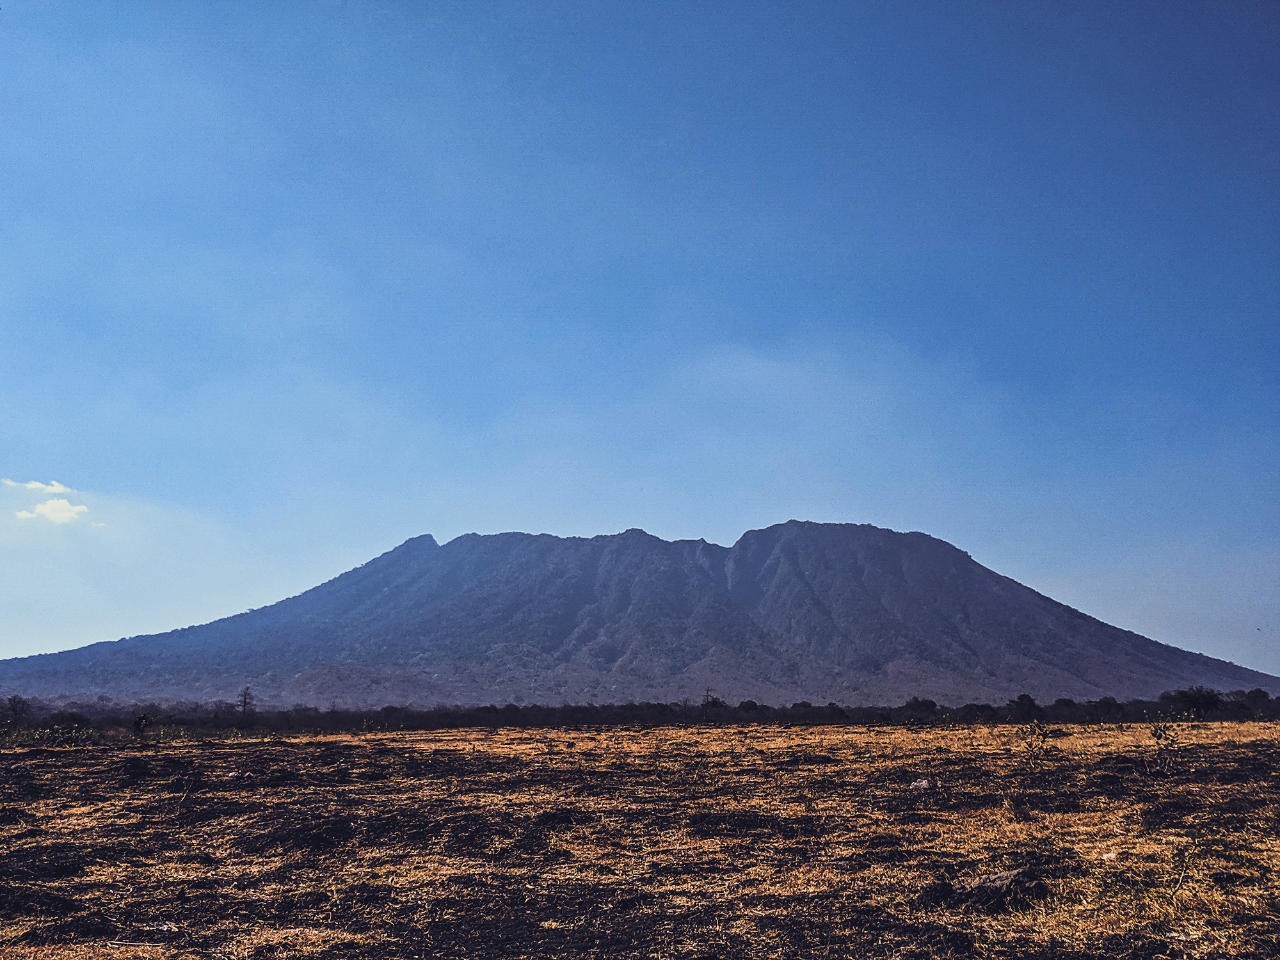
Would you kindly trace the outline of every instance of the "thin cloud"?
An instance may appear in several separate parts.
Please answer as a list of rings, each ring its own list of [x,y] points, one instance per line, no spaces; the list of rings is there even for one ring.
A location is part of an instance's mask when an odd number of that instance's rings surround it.
[[[18,511],[16,515],[19,519],[28,520],[42,517],[56,524],[63,524],[75,521],[80,514],[88,511],[88,507],[83,505],[73,505],[67,500],[63,498],[53,498],[35,506],[32,511]]]
[[[23,483],[14,481],[4,477],[0,482],[7,486],[14,487],[21,487],[26,489],[37,490],[52,493],[72,492],[71,488],[67,487],[55,480],[47,484],[34,480]]]

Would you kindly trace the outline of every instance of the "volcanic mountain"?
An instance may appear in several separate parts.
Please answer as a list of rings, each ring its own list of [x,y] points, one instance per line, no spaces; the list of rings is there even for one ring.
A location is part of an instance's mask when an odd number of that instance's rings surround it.
[[[921,533],[900,533],[871,526],[790,522],[746,533],[730,549],[699,540],[667,542],[638,530],[587,539],[516,533],[462,536],[442,546],[427,534],[298,596],[214,623],[0,663],[0,691],[47,697],[228,698],[249,684],[261,703],[376,706],[389,704],[602,702],[696,700],[709,687],[723,699],[893,704],[915,695],[954,705],[972,701],[1001,702],[1026,691],[1040,700],[1153,697],[1166,690],[1200,684],[1223,690],[1261,688],[1280,695],[1280,679],[1166,645],[1101,622],[985,568],[960,549]]]

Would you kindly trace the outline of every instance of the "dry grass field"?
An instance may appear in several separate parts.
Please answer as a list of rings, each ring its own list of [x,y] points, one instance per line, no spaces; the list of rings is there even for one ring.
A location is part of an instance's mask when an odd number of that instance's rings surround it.
[[[1280,728],[1262,723],[1173,727],[997,728],[721,727],[459,731],[291,739],[186,741],[57,749],[9,749],[0,754],[0,955],[10,960],[118,958],[707,957],[1131,957],[1280,957]],[[973,881],[1011,869],[1024,871],[1002,883]]]

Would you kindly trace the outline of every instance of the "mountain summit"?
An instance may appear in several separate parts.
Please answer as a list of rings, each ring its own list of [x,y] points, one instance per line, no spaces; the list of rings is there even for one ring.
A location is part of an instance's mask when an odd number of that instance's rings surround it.
[[[664,541],[638,530],[587,539],[516,533],[461,536],[442,546],[427,534],[311,590],[273,605],[200,626],[0,663],[0,689],[41,696],[106,694],[118,698],[228,698],[248,683],[262,702],[380,706],[385,704],[614,702],[698,699],[708,687],[727,701],[897,703],[915,695],[944,703],[1001,702],[1026,691],[1041,700],[1152,697],[1170,689],[1200,684],[1224,690],[1261,687],[1280,695],[1280,678],[1172,647],[1098,621],[990,570],[944,540],[861,525],[790,522],[745,533],[731,549],[700,541]]]

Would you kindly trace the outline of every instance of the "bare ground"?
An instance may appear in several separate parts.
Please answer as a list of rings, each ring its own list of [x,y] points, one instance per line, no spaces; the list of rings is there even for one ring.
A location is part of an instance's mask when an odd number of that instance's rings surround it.
[[[1254,723],[1154,728],[960,729],[719,727],[463,731],[288,739],[191,741],[4,751],[0,756],[0,955],[11,960],[117,958],[707,957],[1087,958],[1280,957],[1280,727]],[[1022,872],[976,888],[972,881],[1010,869]]]

